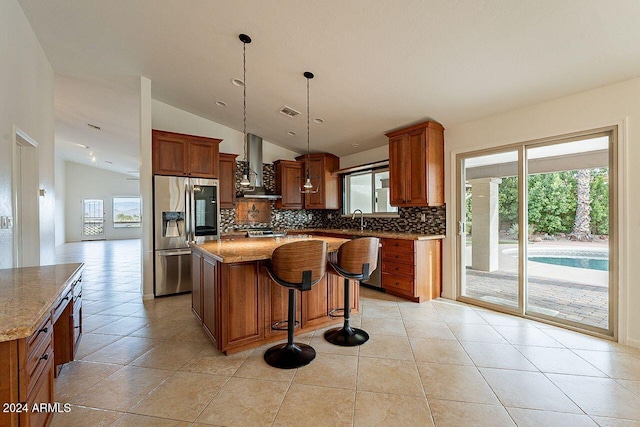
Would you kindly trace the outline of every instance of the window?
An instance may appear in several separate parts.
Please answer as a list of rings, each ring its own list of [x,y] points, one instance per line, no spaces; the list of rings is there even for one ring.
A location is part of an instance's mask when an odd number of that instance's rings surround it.
[[[345,214],[350,213],[359,208],[364,214],[377,214],[398,213],[398,208],[390,205],[389,184],[389,172],[387,168],[384,169],[377,169],[355,172],[344,176],[344,200]]]
[[[125,228],[140,227],[141,221],[141,206],[139,197],[113,197],[113,218],[114,228]]]

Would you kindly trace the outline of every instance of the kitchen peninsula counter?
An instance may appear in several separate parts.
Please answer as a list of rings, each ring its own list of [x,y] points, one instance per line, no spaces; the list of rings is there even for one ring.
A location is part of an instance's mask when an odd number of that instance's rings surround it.
[[[58,367],[74,359],[81,333],[81,277],[84,263],[5,269],[0,270],[0,401],[5,405],[15,405],[23,410],[5,410],[0,413],[0,426],[15,426],[19,425],[42,426],[50,424],[53,411],[33,411],[34,405],[51,405],[55,402],[54,389],[54,377],[58,371]]]
[[[29,267],[6,269],[0,269],[0,342],[21,339],[31,336],[46,315],[50,314],[51,310],[62,295],[75,279],[80,276],[84,264],[77,263],[34,267]]]
[[[288,289],[272,281],[264,269],[273,252],[278,246],[310,238],[310,237],[288,237],[254,238],[207,242],[201,245],[192,245],[192,311],[201,322],[205,331],[217,348],[226,354],[233,353],[286,338],[286,330],[272,330],[272,325],[287,319]],[[308,291],[300,293],[296,310],[296,319],[300,322],[295,334],[300,334],[339,323],[343,319],[330,317],[329,311],[343,306],[343,282],[339,276],[327,272],[323,278]],[[338,248],[349,240],[335,237],[312,236],[328,243],[328,259],[336,261]],[[351,282],[351,312],[357,312],[359,308],[359,287],[356,282]],[[300,262],[304,264],[304,254],[300,254]]]
[[[285,237],[261,238],[254,238],[234,240],[222,240],[206,242],[200,245],[193,245],[194,248],[223,263],[232,263],[265,260],[269,260],[274,250],[279,246],[297,241],[309,239],[309,237],[293,236],[287,236]],[[315,239],[319,239],[325,241],[328,247],[328,253],[335,252],[345,242],[349,240],[346,238],[324,237],[316,236]]]

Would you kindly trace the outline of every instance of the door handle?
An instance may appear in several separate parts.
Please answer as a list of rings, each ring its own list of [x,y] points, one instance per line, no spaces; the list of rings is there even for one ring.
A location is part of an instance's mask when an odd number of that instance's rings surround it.
[[[191,250],[181,250],[177,251],[159,251],[158,254],[160,256],[172,256],[189,255],[191,254]]]

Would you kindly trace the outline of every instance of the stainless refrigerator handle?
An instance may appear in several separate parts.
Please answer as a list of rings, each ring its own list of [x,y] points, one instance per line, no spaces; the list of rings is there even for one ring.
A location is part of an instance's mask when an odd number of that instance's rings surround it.
[[[179,250],[175,251],[158,251],[158,256],[174,256],[185,255],[189,255],[191,254],[191,250]]]
[[[189,178],[186,178],[185,181],[184,196],[185,194],[185,225],[186,231],[185,231],[187,243],[188,244],[192,242],[192,222],[190,206],[191,197],[191,193],[190,182]]]
[[[191,182],[189,183],[190,189],[189,187],[190,205],[190,216],[191,234],[190,238],[192,243],[196,244],[196,216],[195,214],[196,210],[195,203],[194,186]]]

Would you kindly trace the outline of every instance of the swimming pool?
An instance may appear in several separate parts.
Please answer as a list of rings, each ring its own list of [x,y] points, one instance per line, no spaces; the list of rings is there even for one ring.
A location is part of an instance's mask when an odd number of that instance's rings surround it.
[[[605,271],[609,271],[609,263],[608,250],[605,248],[582,248],[560,247],[528,247],[528,261],[569,267],[596,270]],[[518,256],[518,249],[506,249],[503,253],[516,257]]]

